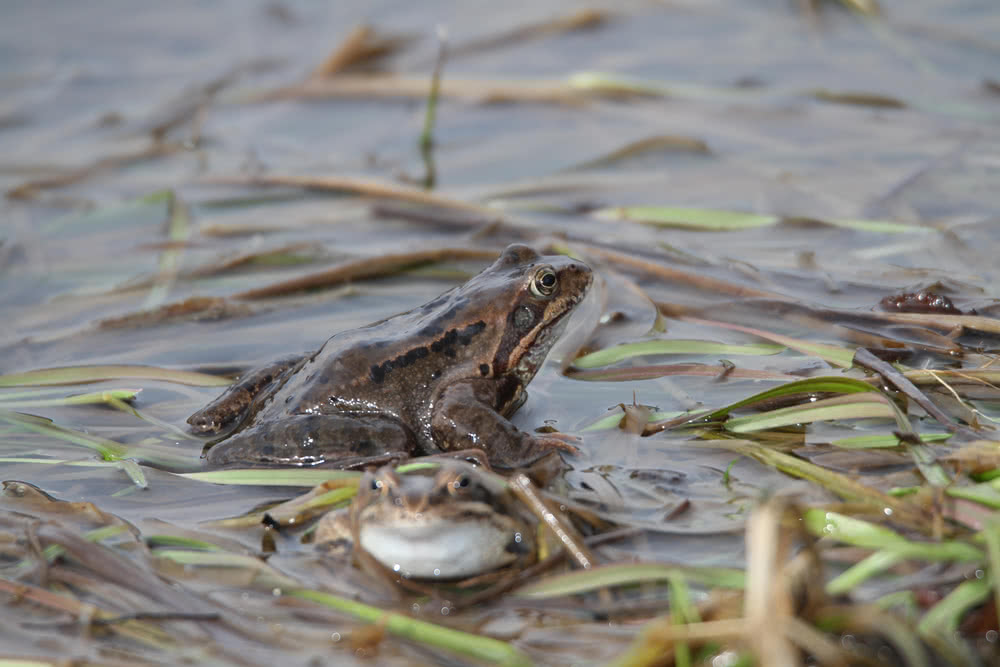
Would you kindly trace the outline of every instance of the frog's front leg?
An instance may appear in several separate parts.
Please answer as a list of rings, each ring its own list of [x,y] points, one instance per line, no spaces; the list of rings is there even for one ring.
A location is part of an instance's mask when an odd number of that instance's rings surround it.
[[[301,362],[308,355],[298,354],[278,359],[266,365],[251,370],[241,375],[238,381],[232,385],[222,394],[204,408],[192,414],[187,420],[196,434],[213,435],[219,434],[237,425],[243,420],[255,398],[277,379]]]
[[[394,460],[404,459],[417,451],[416,441],[411,431],[395,420],[378,415],[364,417],[338,414],[290,414],[280,419],[252,425],[211,447],[205,456],[210,466],[216,467],[236,464],[247,465],[282,465],[307,466],[328,465],[346,469],[385,464]]]
[[[481,449],[487,452],[491,463],[498,468],[512,468],[528,466],[554,450],[577,452],[575,447],[557,438],[539,437],[519,430],[492,407],[495,403],[495,387],[487,383],[473,380],[449,386],[435,403],[432,418],[432,432],[435,443],[444,451],[467,449]]]

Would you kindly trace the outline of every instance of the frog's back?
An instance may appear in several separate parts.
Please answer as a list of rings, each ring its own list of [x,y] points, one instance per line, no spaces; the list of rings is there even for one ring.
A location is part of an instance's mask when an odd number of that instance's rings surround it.
[[[306,360],[276,391],[270,404],[255,416],[259,421],[291,414],[333,414],[382,415],[396,419],[419,433],[428,424],[435,386],[446,375],[449,381],[483,373],[488,364],[483,356],[489,354],[489,330],[495,323],[458,290],[452,290],[423,306],[362,328],[339,333],[330,338],[316,354]]]

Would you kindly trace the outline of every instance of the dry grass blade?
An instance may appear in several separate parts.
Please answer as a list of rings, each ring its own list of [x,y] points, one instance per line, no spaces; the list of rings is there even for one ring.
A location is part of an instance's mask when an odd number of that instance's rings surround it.
[[[68,614],[82,622],[89,620],[94,621],[114,616],[111,612],[97,607],[92,603],[85,603],[63,593],[55,593],[26,582],[15,582],[0,578],[0,592],[8,595],[14,600],[28,600],[39,606]],[[115,632],[134,641],[156,648],[164,648],[169,639],[165,634],[156,629],[140,623],[126,623],[113,626]],[[106,664],[103,659],[100,664]],[[24,663],[30,665],[36,663]]]
[[[379,36],[371,26],[362,24],[354,27],[340,45],[319,65],[310,73],[310,78],[319,78],[330,77],[359,64],[369,63],[405,48],[413,39],[405,36]]]
[[[971,315],[963,315],[916,313],[880,313],[868,315],[891,322],[920,325],[938,329],[947,332],[965,329],[1000,335],[1000,319]]]
[[[351,260],[338,265],[330,269],[235,294],[231,298],[247,300],[270,298],[312,289],[324,288],[348,282],[392,275],[406,269],[428,263],[453,260],[477,260],[492,261],[499,254],[495,251],[467,248],[440,248],[437,249],[385,255],[374,258]]]
[[[632,254],[628,254],[585,243],[573,242],[573,249],[581,254],[598,258],[613,265],[617,268],[632,272],[641,272],[665,281],[683,284],[716,293],[742,297],[753,297],[786,300],[782,295],[690,272],[672,268],[660,263],[644,259]]]
[[[708,146],[703,140],[685,136],[673,135],[658,135],[633,142],[606,154],[566,168],[559,171],[566,172],[577,171],[612,166],[621,161],[646,155],[669,152],[685,152],[706,155],[710,153]]]
[[[60,546],[67,554],[105,580],[122,586],[128,590],[136,591],[174,610],[208,612],[215,611],[199,599],[158,579],[129,559],[106,547],[92,543],[76,534],[53,524],[42,524],[37,531],[38,538],[44,542]]]
[[[550,508],[542,495],[538,493],[533,483],[524,473],[519,473],[513,477],[510,483],[512,489],[517,495],[538,517],[541,522],[549,528],[572,559],[581,569],[590,569],[596,565],[597,561],[579,534],[561,515]]]
[[[63,187],[83,181],[105,172],[110,171],[136,163],[173,154],[185,150],[185,145],[173,143],[156,143],[144,149],[101,158],[88,165],[68,170],[51,177],[27,181],[7,191],[6,196],[12,199],[34,199],[43,190]]]
[[[885,381],[908,396],[929,414],[951,432],[963,434],[973,439],[982,438],[983,435],[967,427],[957,424],[901,373],[896,370],[889,364],[876,357],[869,351],[863,348],[858,348],[855,353],[855,363],[881,375]],[[996,433],[991,434],[996,440]]]
[[[469,211],[494,216],[500,215],[495,211],[484,206],[469,203],[435,194],[417,188],[388,184],[372,180],[343,177],[300,176],[285,174],[260,174],[247,176],[218,176],[205,179],[201,183],[219,185],[239,185],[253,187],[292,187],[318,191],[347,193],[359,196],[389,199],[455,210]]]
[[[218,275],[259,262],[291,256],[297,256],[297,253],[308,253],[316,249],[315,242],[297,242],[274,247],[229,255],[223,257],[199,267],[194,268],[183,273],[184,278],[197,278]]]
[[[584,8],[565,16],[561,16],[531,24],[520,26],[504,32],[484,38],[467,41],[449,49],[453,57],[500,48],[508,48],[517,43],[574,31],[593,29],[604,25],[609,19],[608,12],[591,8]]]
[[[898,99],[883,95],[864,92],[838,92],[820,89],[812,91],[811,95],[818,100],[840,104],[892,109],[899,109],[906,108],[906,104]]]
[[[97,325],[99,329],[122,329],[152,327],[174,322],[191,320],[202,321],[213,321],[248,316],[257,311],[251,305],[234,303],[225,298],[213,297],[191,297],[180,301],[163,305],[151,310],[143,310],[101,320]]]
[[[780,500],[772,500],[754,511],[747,523],[746,539],[747,549],[747,583],[745,597],[746,638],[760,664],[776,667],[796,667],[799,663],[797,650],[789,639],[789,621],[794,617],[795,609],[789,583],[783,575],[783,566],[791,546],[788,533],[781,526],[786,507]]]
[[[286,100],[319,99],[425,99],[430,86],[430,78],[423,76],[389,75],[341,75],[332,78],[312,79],[286,87],[245,96],[240,102],[255,103]],[[546,80],[524,81],[450,78],[442,81],[439,94],[443,98],[483,104],[516,102],[580,106],[597,97],[609,97],[607,93],[579,90],[561,80]]]

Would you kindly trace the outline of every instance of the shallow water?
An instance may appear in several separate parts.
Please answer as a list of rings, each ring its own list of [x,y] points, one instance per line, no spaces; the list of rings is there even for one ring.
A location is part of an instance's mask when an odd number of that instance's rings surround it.
[[[76,182],[0,202],[0,373],[92,364],[135,364],[230,373],[321,344],[329,335],[419,305],[478,271],[485,263],[466,261],[274,299],[231,301],[232,310],[206,318],[112,326],[107,321],[196,296],[223,297],[327,268],[342,259],[445,246],[498,249],[513,240],[566,243],[589,260],[602,279],[513,421],[526,430],[549,424],[583,437],[581,456],[568,458],[562,493],[610,504],[619,520],[656,529],[604,551],[608,558],[741,567],[745,513],[766,493],[795,493],[805,502],[829,499],[825,491],[741,457],[684,444],[688,436],[581,430],[633,398],[667,413],[719,407],[774,385],[764,380],[682,376],[586,382],[561,375],[559,361],[587,342],[597,348],[643,338],[656,323],[655,301],[698,310],[698,315],[820,342],[849,345],[845,330],[806,325],[780,307],[660,277],[598,258],[591,247],[603,247],[812,307],[872,312],[882,297],[932,286],[960,306],[987,314],[997,297],[995,258],[1000,173],[999,16],[992,1],[883,1],[885,19],[868,19],[830,4],[813,16],[786,2],[628,4],[598,28],[519,41],[448,59],[443,77],[561,80],[583,70],[612,72],[667,89],[667,97],[590,100],[579,106],[516,103],[485,105],[445,98],[438,109],[433,156],[439,193],[466,202],[490,203],[508,219],[496,229],[474,215],[457,215],[452,224],[374,215],[370,201],[351,196],[213,184],[210,177],[260,173],[361,176],[389,183],[424,177],[418,145],[425,110],[422,99],[245,102],[252,94],[301,81],[359,21],[418,38],[384,66],[425,76],[435,55],[434,28],[446,24],[451,47],[575,9],[575,3],[508,3],[504,9],[461,3],[181,3],[138,9],[131,3],[26,3],[6,8],[0,35],[0,188],[6,190],[149,146],[148,129],[198,98],[196,91],[228,73],[239,72],[190,120],[167,132],[170,155],[92,170]],[[1,479],[26,481],[61,500],[88,501],[147,532],[163,530],[153,518],[186,530],[294,495],[296,490],[197,483],[145,465],[149,488],[139,489],[119,469],[7,462]],[[545,665],[607,659],[622,651],[635,631],[507,601],[448,620],[457,626],[511,639]],[[903,232],[874,232],[797,220],[731,232],[665,228],[587,216],[594,207],[658,205],[732,210],[814,220],[887,220],[911,225]],[[121,411],[100,407],[39,407],[24,411],[123,444],[157,443],[182,457],[170,469],[197,469],[202,446]],[[245,646],[266,646],[291,624],[308,637],[296,646],[272,646],[271,659],[306,661],[329,650],[329,626],[269,603],[266,593],[216,594],[268,629],[255,641],[245,636],[215,637],[232,663]],[[66,389],[65,394],[122,387],[142,390],[133,406],[175,427],[221,390],[162,381],[125,379]],[[312,585],[347,594],[371,584],[349,568],[331,572],[309,546],[287,538],[269,564]],[[93,461],[92,451],[48,436],[11,428],[0,433],[0,456]],[[739,368],[807,376],[833,372],[823,360],[787,350],[778,355],[732,358]],[[98,642],[45,644],[38,629],[2,637],[9,655],[101,655]],[[588,169],[574,168],[641,139],[665,135],[702,140],[709,151],[653,150]],[[760,341],[743,333],[667,317],[665,337],[737,343]],[[888,96],[906,104],[900,108],[817,100],[815,90]],[[925,333],[894,325],[855,323],[853,329],[908,342],[927,343]],[[382,642],[380,658],[432,663],[439,657],[400,642]],[[195,275],[231,257],[270,250],[277,258]],[[171,226],[165,190],[172,190],[188,212],[188,224]],[[928,353],[909,363],[941,368],[971,362]],[[641,363],[717,362],[718,355],[684,355]],[[997,349],[995,336],[970,333],[967,348]],[[261,547],[257,530],[234,533],[250,553]],[[600,315],[626,312],[624,322],[599,327]],[[800,444],[827,436],[819,425],[807,428]],[[7,511],[26,511],[7,497]]]

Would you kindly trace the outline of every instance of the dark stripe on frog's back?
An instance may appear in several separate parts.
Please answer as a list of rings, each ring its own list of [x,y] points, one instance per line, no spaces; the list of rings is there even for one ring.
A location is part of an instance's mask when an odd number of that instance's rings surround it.
[[[423,359],[433,356],[442,356],[446,359],[454,359],[457,355],[458,348],[468,346],[480,334],[486,329],[486,321],[480,320],[461,328],[452,328],[436,338],[428,344],[413,347],[397,355],[391,359],[372,365],[369,370],[369,377],[377,384],[382,384],[394,370],[408,367]]]

